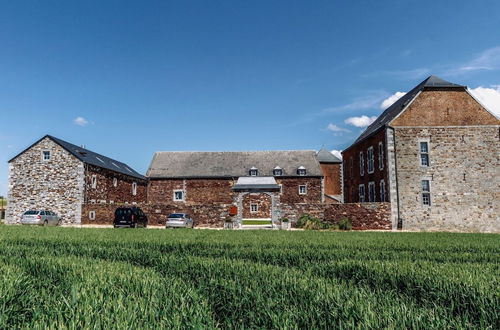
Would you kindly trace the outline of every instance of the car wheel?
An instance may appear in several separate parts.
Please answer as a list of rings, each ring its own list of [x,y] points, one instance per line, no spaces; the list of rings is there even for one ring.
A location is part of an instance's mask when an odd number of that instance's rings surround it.
[[[43,222],[43,226],[48,226],[48,220],[46,220]]]
[[[60,218],[57,222],[57,226],[61,226],[62,225],[62,221]]]
[[[130,226],[132,228],[137,228],[137,223],[135,223]]]

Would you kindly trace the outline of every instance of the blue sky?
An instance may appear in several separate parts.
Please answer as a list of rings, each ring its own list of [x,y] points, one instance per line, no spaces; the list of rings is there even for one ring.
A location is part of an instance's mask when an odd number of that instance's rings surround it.
[[[127,163],[140,172],[146,171],[154,151],[165,150],[238,150],[317,149],[324,146],[332,150],[342,150],[352,142],[372,117],[382,113],[381,104],[397,92],[405,92],[431,74],[467,85],[500,111],[500,1],[219,1],[32,1],[0,1],[0,196],[7,193],[8,160],[45,134],[50,134]]]

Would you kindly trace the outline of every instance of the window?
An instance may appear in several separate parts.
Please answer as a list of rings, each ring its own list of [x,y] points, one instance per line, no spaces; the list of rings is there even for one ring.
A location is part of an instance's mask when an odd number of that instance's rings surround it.
[[[300,176],[304,176],[306,175],[306,171],[305,167],[301,166],[297,169],[297,174]]]
[[[134,195],[134,197],[137,193],[137,184],[138,183],[134,182],[132,184],[132,195]]]
[[[430,166],[429,153],[429,149],[428,142],[421,142],[419,143],[420,147],[420,162],[421,166]]]
[[[375,183],[373,182],[369,182],[368,186],[369,190],[368,193],[368,198],[369,202],[375,202]]]
[[[273,175],[276,176],[282,176],[283,174],[283,172],[281,168],[277,166],[277,168],[276,166],[273,170]]]
[[[422,204],[427,206],[431,206],[431,200],[430,181],[428,180],[423,180],[421,181],[422,189]]]
[[[257,213],[258,211],[258,204],[250,204],[250,212],[253,213]]]
[[[95,211],[89,211],[89,220],[95,220]]]
[[[386,200],[386,191],[385,182],[386,181],[382,180],[380,182],[380,200],[381,202],[385,202]]]
[[[367,151],[368,165],[368,173],[373,173],[374,171],[374,151],[373,147],[369,147]]]
[[[365,202],[365,188],[364,184],[360,184],[359,187],[359,202],[361,203]]]
[[[384,152],[383,143],[381,142],[379,142],[378,147],[378,160],[379,170],[383,170],[384,168]]]
[[[118,183],[118,182],[117,178],[113,178],[113,187],[117,187]]]
[[[363,176],[364,174],[364,158],[362,150],[359,154],[359,161],[360,171],[360,175]]]
[[[300,195],[304,195],[307,194],[307,186],[305,185],[299,185],[299,193]]]
[[[184,201],[184,191],[182,190],[174,190],[174,194],[173,199],[175,201]]]
[[[47,150],[43,150],[45,151],[42,151],[42,160],[45,161],[49,161],[51,158],[51,152]]]
[[[96,188],[97,184],[97,179],[96,175],[92,175],[91,180],[91,186],[94,190]]]
[[[258,169],[254,167],[252,167],[249,171],[249,175],[252,176],[257,176],[258,174]]]

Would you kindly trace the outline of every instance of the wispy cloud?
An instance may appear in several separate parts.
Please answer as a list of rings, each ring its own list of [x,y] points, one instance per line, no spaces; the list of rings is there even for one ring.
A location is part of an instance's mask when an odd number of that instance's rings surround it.
[[[74,124],[81,126],[86,126],[88,124],[88,120],[83,117],[77,117],[73,120]]]
[[[340,127],[334,124],[330,123],[327,127],[326,129],[332,132],[337,133],[350,132],[350,130],[342,127]]]
[[[500,85],[492,85],[491,88],[484,87],[480,86],[476,88],[468,90],[486,107],[486,108],[492,112],[498,117],[500,117]]]
[[[345,123],[351,125],[361,128],[368,126],[376,120],[377,116],[371,116],[361,115],[363,116],[355,117],[346,118]]]
[[[421,78],[426,77],[430,75],[432,71],[430,68],[423,67],[419,68],[404,70],[391,70],[379,71],[370,73],[366,73],[362,75],[364,77],[369,78],[367,77],[386,76],[390,76],[394,78],[399,79]]]
[[[500,69],[500,46],[487,49],[478,54],[471,60],[464,63],[460,64],[446,72],[447,75],[460,75],[473,72],[480,71],[489,71],[496,70]]]

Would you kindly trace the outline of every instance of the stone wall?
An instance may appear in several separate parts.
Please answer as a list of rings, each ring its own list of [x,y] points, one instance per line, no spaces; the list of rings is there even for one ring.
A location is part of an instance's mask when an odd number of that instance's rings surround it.
[[[460,127],[395,127],[397,171],[400,205],[400,219],[403,229],[429,231],[434,230],[472,232],[500,232],[500,147],[499,126],[464,126]],[[429,149],[430,166],[420,166],[419,145],[420,140],[428,141]],[[423,205],[421,180],[429,180],[431,191],[431,206]]]
[[[335,204],[329,205],[325,208],[324,217],[325,222],[336,223],[345,218],[350,219],[354,230],[392,230],[391,215],[391,203],[347,203],[345,204]]]
[[[23,213],[31,209],[41,209],[50,210],[57,213],[65,224],[79,224],[81,217],[81,206],[83,199],[84,166],[80,161],[49,138],[45,138],[18,156],[9,163],[9,190],[6,223],[18,223]],[[47,161],[42,159],[42,151],[51,151],[51,159]]]
[[[243,219],[258,219],[267,218],[271,219],[272,199],[270,195],[263,193],[248,193],[242,197],[242,208],[243,206],[242,215]],[[251,207],[252,203],[257,206],[257,210],[254,212],[252,212]]]
[[[147,199],[147,180],[143,180],[106,169],[90,165],[86,165],[85,186],[85,203],[141,203],[145,203]],[[132,190],[132,186],[135,181],[137,185],[136,195],[133,195]],[[92,185],[92,179],[95,175],[96,183],[95,189]],[[116,188],[114,184],[116,178]]]

